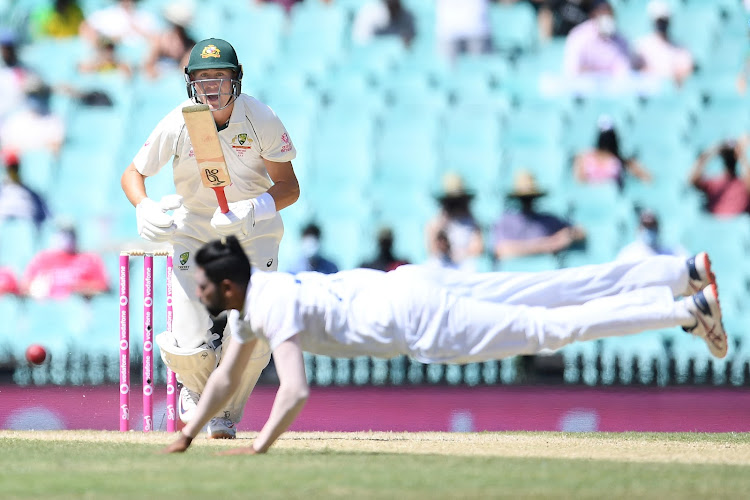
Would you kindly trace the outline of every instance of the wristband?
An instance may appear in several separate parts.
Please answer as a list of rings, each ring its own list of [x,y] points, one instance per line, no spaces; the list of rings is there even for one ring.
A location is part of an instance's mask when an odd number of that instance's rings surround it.
[[[254,219],[257,221],[267,220],[273,218],[276,214],[276,206],[274,198],[267,192],[253,199],[252,203],[254,207]]]

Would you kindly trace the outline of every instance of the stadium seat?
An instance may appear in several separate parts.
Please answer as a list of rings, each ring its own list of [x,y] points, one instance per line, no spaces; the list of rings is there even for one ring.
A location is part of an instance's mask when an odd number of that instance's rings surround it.
[[[536,15],[533,8],[529,4],[523,3],[513,3],[509,4],[499,3],[490,3],[489,15],[494,49],[507,53],[523,52],[528,51],[535,47],[537,43],[537,28]]]
[[[657,332],[645,332],[640,334],[621,337],[611,337],[602,339],[600,345],[601,383],[607,385],[619,383],[625,385],[636,383],[644,385],[654,385],[665,386],[669,381],[669,359],[661,335]]]

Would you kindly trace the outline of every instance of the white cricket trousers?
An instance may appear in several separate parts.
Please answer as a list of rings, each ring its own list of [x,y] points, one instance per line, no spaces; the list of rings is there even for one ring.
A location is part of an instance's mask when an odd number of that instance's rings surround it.
[[[537,273],[465,273],[449,270],[435,270],[418,266],[403,266],[387,274],[390,305],[403,333],[407,354],[424,363],[468,363],[536,353],[544,349],[557,349],[572,342],[632,334],[647,330],[667,328],[691,323],[685,306],[674,301],[674,296],[683,294],[688,287],[688,272],[684,258],[660,256],[635,262],[618,262]]]

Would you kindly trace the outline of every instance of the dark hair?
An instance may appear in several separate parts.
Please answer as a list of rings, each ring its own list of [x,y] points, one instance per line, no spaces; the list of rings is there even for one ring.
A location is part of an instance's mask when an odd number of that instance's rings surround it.
[[[201,267],[210,281],[217,284],[226,279],[246,287],[250,279],[251,271],[250,262],[241,245],[235,236],[228,236],[221,239],[210,241],[199,249],[195,258],[197,265]]]
[[[612,128],[607,128],[599,132],[597,139],[597,149],[610,152],[613,155],[622,161],[623,159],[620,154],[618,137],[616,131]]]
[[[736,177],[736,174],[738,158],[736,152],[736,143],[733,141],[727,141],[722,143],[719,149],[719,155],[721,158],[725,168],[732,177]]]
[[[321,229],[316,223],[312,222],[303,227],[302,236],[313,236],[319,240],[321,236]]]

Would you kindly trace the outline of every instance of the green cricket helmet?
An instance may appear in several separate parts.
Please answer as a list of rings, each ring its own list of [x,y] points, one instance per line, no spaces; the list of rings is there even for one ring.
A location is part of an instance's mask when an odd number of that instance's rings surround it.
[[[216,38],[210,38],[198,42],[191,50],[188,63],[184,70],[188,96],[197,103],[201,103],[200,98],[200,93],[196,91],[196,80],[192,80],[190,75],[196,71],[208,69],[229,69],[234,72],[234,76],[231,80],[234,99],[230,100],[225,107],[241,94],[241,81],[243,74],[242,66],[239,62],[235,51],[231,44],[224,40]]]

